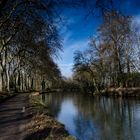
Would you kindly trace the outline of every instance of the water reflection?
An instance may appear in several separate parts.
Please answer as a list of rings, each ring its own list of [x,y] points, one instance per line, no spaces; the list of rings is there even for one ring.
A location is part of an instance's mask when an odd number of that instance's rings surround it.
[[[77,111],[76,107],[74,105],[72,100],[64,100],[66,101],[62,102],[61,107],[61,109],[59,113],[57,118],[58,120],[59,121],[63,123],[63,124],[67,124],[66,127],[67,131],[68,129],[71,134],[74,134],[76,130],[75,125],[74,119],[76,118],[78,112]]]
[[[54,94],[45,95],[45,97],[42,97],[43,101],[48,105],[50,112],[54,117],[65,125],[70,134],[75,136],[80,140],[126,140],[124,139],[131,140],[139,140],[140,134],[140,100],[131,99],[113,98],[109,98],[97,97],[95,98],[78,94],[72,94],[62,93],[64,94],[52,93]]]

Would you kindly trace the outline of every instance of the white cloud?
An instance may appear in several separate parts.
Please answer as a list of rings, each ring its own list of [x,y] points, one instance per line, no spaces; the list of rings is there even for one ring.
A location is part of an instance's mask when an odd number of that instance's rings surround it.
[[[64,46],[64,50],[62,54],[61,53],[61,57],[62,59],[58,61],[58,64],[60,68],[63,75],[67,77],[71,77],[72,76],[72,72],[73,62],[74,53],[76,50],[85,51],[83,50],[87,49],[88,45],[88,39],[84,39],[86,40],[79,41],[75,41],[68,45],[69,46]]]
[[[70,32],[71,31],[67,32],[63,39],[63,44],[67,44],[69,40],[71,37],[72,33]]]
[[[137,16],[133,16],[132,21],[131,27],[137,31],[139,31],[140,33],[140,27],[139,29],[140,25],[140,15],[135,15]]]
[[[60,28],[60,33],[63,39],[63,52],[60,53],[61,59],[59,60],[57,60],[58,66],[59,66],[63,76],[69,77],[72,76],[72,72],[73,62],[74,53],[77,49],[78,50],[82,51],[86,49],[88,45],[88,38],[86,38],[82,40],[80,40],[81,38],[77,40],[78,39],[75,39],[73,34],[74,32],[70,28],[73,24],[78,23],[76,22],[80,19],[76,18],[72,18],[66,19],[66,17],[64,17],[64,20],[66,20],[66,23],[63,27],[63,24]]]
[[[66,48],[65,49],[64,51],[70,53],[70,52],[74,52],[74,51],[78,50],[82,51],[86,49],[88,45],[88,40],[86,39],[87,40],[77,41],[76,41],[71,44]]]
[[[73,64],[69,63],[70,64],[59,64],[60,69],[63,75],[63,76],[67,77],[71,77],[72,75],[72,70]]]
[[[140,25],[140,15],[135,15],[137,16],[134,16],[132,20],[132,24],[136,24]]]
[[[66,47],[64,43],[64,49],[62,53],[61,54],[61,59],[56,61],[58,62],[57,63],[61,71],[63,76],[67,77],[71,77],[72,76],[72,72],[73,62],[74,53],[76,50],[83,51],[87,49],[88,43],[88,39],[80,41],[76,41],[72,43],[67,46]]]

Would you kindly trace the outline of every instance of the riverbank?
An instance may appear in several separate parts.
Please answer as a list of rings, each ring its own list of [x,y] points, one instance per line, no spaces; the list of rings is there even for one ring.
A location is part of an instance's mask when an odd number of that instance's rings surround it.
[[[77,140],[74,137],[70,136],[69,135],[65,128],[65,126],[57,121],[52,117],[50,116],[48,112],[49,112],[46,105],[40,100],[38,94],[33,94],[33,95],[29,96],[29,102],[32,108],[33,114],[34,114],[30,121],[26,126],[26,130],[28,131],[28,135],[26,136],[24,140]]]
[[[28,130],[28,134],[24,140],[76,140],[70,136],[69,135],[67,131],[65,129],[64,125],[58,122],[51,117],[43,114],[38,114],[37,116],[36,114],[26,126],[27,132]]]
[[[21,140],[75,140],[75,139],[71,137],[65,129],[64,125],[58,122],[53,118],[49,116],[48,111],[45,106],[39,104],[41,103],[36,103],[33,105],[30,101],[30,93],[18,93],[18,95],[12,96],[7,96],[7,100],[6,97],[1,104],[0,102],[1,107],[0,110],[0,140],[16,140],[14,139]]]
[[[124,88],[121,87],[117,88],[108,88],[104,90],[101,91],[101,95],[106,96],[115,96],[130,97],[140,97],[140,88],[138,87]]]
[[[100,90],[97,92],[87,92],[91,95],[104,96],[114,96],[129,97],[140,97],[140,87],[126,87],[128,88],[122,87],[112,87],[110,88],[106,88],[102,90]],[[68,90],[68,88],[66,91],[62,89],[56,89],[58,90],[53,90],[50,92],[41,92],[40,94],[50,93],[57,92],[59,93],[64,92],[74,92],[83,93],[83,91],[77,90],[70,90],[72,89]],[[85,95],[87,94],[86,92]]]

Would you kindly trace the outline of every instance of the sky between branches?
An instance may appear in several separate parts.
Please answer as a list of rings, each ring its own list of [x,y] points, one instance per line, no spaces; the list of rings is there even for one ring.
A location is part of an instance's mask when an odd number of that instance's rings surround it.
[[[72,76],[73,59],[74,53],[77,50],[83,51],[88,48],[89,40],[90,37],[92,36],[96,36],[96,31],[102,21],[101,16],[95,10],[95,13],[96,14],[87,16],[87,15],[86,11],[82,8],[76,9],[72,8],[68,8],[65,12],[65,9],[62,13],[62,16],[63,22],[60,28],[60,34],[62,39],[63,45],[63,52],[60,53],[60,57],[61,56],[59,60],[57,60],[58,65],[60,68],[63,76],[70,77]],[[129,15],[133,17],[133,22],[138,22],[136,23],[140,24],[140,1],[138,0],[115,0],[114,2],[116,7],[124,14]]]

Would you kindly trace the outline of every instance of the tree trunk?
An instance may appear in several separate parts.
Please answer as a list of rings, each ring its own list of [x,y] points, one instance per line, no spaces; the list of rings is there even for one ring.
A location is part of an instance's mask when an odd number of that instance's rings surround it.
[[[0,91],[2,91],[2,68],[0,66]]]
[[[6,90],[9,91],[10,91],[10,64],[8,64],[8,68],[6,70]]]
[[[31,81],[31,88],[33,91],[34,87],[34,78],[32,78]]]
[[[10,83],[9,85],[10,81],[10,77],[9,70],[7,70],[6,73],[6,90],[9,91],[10,91]]]
[[[2,91],[5,91],[6,89],[6,75],[4,70],[3,69],[1,76],[2,74]]]

